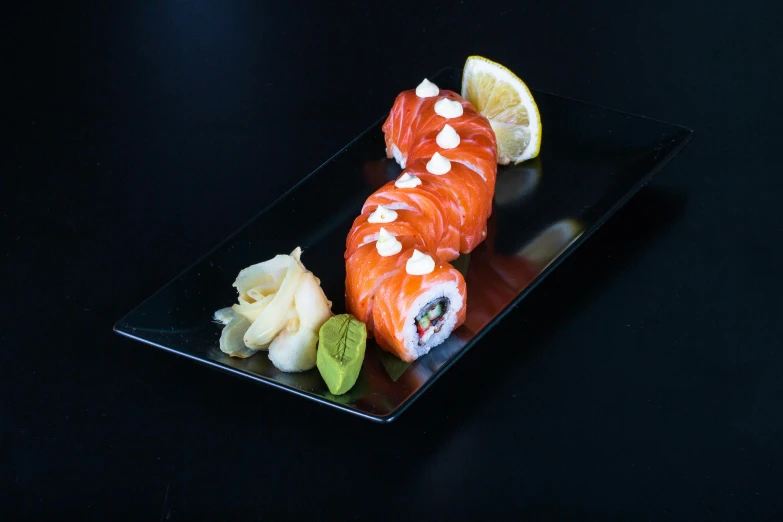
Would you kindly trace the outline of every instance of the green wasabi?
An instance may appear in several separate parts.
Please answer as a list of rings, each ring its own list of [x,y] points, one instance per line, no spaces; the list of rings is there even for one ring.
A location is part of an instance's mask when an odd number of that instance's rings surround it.
[[[367,333],[365,324],[359,321],[350,314],[340,314],[332,317],[322,325],[319,331],[319,341],[316,364],[321,375],[333,395],[342,395],[353,387],[359,375],[365,354]]]

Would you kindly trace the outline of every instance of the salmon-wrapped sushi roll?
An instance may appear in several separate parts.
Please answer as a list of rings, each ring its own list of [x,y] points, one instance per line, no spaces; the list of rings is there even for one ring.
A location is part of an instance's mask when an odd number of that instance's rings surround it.
[[[440,259],[448,261],[455,259],[459,256],[460,236],[459,224],[460,224],[458,199],[448,188],[440,184],[423,183],[411,188],[400,188],[393,182],[389,182],[369,197],[364,204],[362,212],[365,213],[380,206],[398,213],[402,210],[413,210],[416,214],[415,219],[411,217],[409,223],[418,230],[427,245],[434,243],[434,248],[430,249]],[[403,220],[401,214],[395,222]]]
[[[464,323],[466,314],[467,291],[463,275],[448,263],[437,262],[413,248],[399,254],[407,265],[378,285],[372,309],[372,319],[375,337],[381,348],[396,355],[404,361],[411,362],[445,341],[453,331]],[[417,270],[410,267],[434,262],[434,266],[427,267],[430,272],[417,275],[425,270]]]
[[[372,334],[373,329],[372,314],[373,302],[378,288],[382,282],[405,268],[406,259],[400,255],[391,255],[383,256],[377,249],[376,242],[363,245],[356,250],[346,259],[346,301],[347,311],[366,324],[368,333]],[[417,236],[396,236],[395,239],[401,244],[399,252],[424,248],[423,244]]]
[[[464,277],[448,262],[475,249],[487,237],[487,220],[491,214],[497,169],[497,143],[491,124],[470,103],[453,91],[443,90],[425,79],[415,90],[405,91],[398,96],[383,126],[387,156],[395,159],[404,170],[398,178],[383,185],[367,199],[346,240],[346,306],[349,312],[365,323],[381,348],[410,363],[445,341],[466,320],[467,294]]]
[[[492,132],[490,127],[478,131],[476,127],[466,128],[458,122],[450,121],[443,123],[441,128],[437,128],[423,135],[419,141],[413,145],[407,159],[408,166],[418,159],[428,160],[437,152],[447,157],[452,162],[459,162],[477,173],[486,183],[494,188],[497,169],[497,146],[494,138],[487,134]]]
[[[418,148],[424,140],[435,137],[442,131],[445,123],[449,124],[461,137],[465,136],[467,149],[473,149],[472,143],[476,142],[480,149],[487,149],[495,154],[491,163],[482,165],[482,171],[492,175],[494,181],[497,165],[497,149],[495,136],[488,119],[479,113],[469,102],[453,91],[441,90],[425,98],[418,97],[416,90],[407,90],[398,96],[382,129],[385,134],[387,157],[394,158],[403,169],[414,159],[431,156],[436,149],[424,150]],[[451,108],[447,102],[461,104],[460,115],[452,115],[447,113]],[[415,153],[417,157],[408,159],[411,153]],[[478,169],[477,164],[470,162]],[[448,114],[447,119],[443,114]]]
[[[355,219],[346,241],[346,250],[344,256],[347,260],[356,250],[363,246],[377,241],[381,227],[394,236],[419,236],[423,245],[427,250],[436,249],[441,238],[440,234],[437,237],[430,233],[422,233],[426,230],[425,226],[416,226],[416,222],[427,221],[424,217],[414,211],[394,210],[396,218],[394,221],[380,221],[373,219],[374,212],[365,212]],[[385,209],[381,211],[391,214],[391,209]]]
[[[491,211],[491,201],[487,185],[477,173],[457,162],[450,162],[450,169],[446,174],[440,175],[433,174],[427,171],[423,160],[417,160],[408,167],[407,171],[421,179],[428,186],[432,185],[446,188],[457,200],[458,217],[454,223],[458,225],[460,238],[459,251],[463,253],[470,253],[486,236],[486,223]]]

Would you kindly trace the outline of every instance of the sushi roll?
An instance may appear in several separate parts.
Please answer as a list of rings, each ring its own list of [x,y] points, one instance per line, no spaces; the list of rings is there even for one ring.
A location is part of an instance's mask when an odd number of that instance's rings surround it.
[[[408,362],[415,360],[446,340],[453,331],[464,323],[466,315],[467,291],[464,279],[461,273],[447,263],[434,264],[434,260],[415,249],[411,249],[401,256],[406,262],[406,269],[400,270],[380,283],[375,296],[372,311],[373,332],[380,347]],[[431,271],[424,274],[411,269],[411,265],[421,266],[430,263]]]
[[[383,185],[367,198],[346,239],[346,310],[367,325],[367,334],[374,336],[381,348],[411,363],[443,342],[466,321],[467,291],[463,275],[449,263],[475,249],[487,237],[487,221],[491,214],[497,171],[497,141],[489,120],[455,92],[441,89],[425,79],[415,90],[405,91],[398,96],[383,126],[387,156],[394,159],[403,170],[397,178]]]
[[[355,250],[349,257],[347,261],[346,280],[346,299],[348,312],[366,325],[368,334],[373,334],[372,310],[379,286],[386,280],[405,268],[406,259],[402,256],[393,254],[386,256],[381,255],[376,247],[376,241],[362,246]],[[422,241],[417,236],[393,236],[400,244],[400,251],[413,248],[424,249]],[[384,234],[392,235],[384,229]]]

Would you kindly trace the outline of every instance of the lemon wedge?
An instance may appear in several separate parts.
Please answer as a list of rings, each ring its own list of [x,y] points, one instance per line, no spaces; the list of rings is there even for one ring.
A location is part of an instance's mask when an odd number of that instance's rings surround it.
[[[489,120],[496,136],[498,147],[498,163],[504,165],[511,163],[517,164],[537,156],[540,150],[542,130],[539,111],[530,91],[521,79],[505,67],[481,56],[469,56],[463,70],[461,95]]]

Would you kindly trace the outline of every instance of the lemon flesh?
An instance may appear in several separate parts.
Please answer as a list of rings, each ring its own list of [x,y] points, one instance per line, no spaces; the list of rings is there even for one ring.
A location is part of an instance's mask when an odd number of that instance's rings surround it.
[[[507,68],[483,57],[471,56],[467,59],[463,72],[461,96],[468,101],[484,116],[488,119],[495,133],[498,146],[498,163],[505,165],[511,163],[517,164],[537,156],[540,150],[541,140],[541,125],[539,111],[531,93],[525,84]]]

